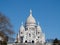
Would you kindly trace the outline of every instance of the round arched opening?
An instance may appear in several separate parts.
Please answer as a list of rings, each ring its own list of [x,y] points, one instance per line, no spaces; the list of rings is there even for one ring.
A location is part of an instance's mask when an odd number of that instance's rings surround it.
[[[34,40],[32,40],[32,43],[34,43]]]
[[[27,43],[27,40],[24,42]]]

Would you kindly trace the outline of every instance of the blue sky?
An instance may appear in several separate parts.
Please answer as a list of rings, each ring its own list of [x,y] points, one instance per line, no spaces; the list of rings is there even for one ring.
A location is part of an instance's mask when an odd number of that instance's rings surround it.
[[[29,16],[29,12],[31,8],[32,10],[33,15],[37,22],[39,21],[40,22],[40,26],[41,26],[43,32],[45,33],[46,39],[52,39],[56,38],[60,39],[60,0],[0,0],[0,12],[4,13],[10,20],[13,26],[13,28],[16,33],[14,36],[15,38],[17,34],[21,25],[21,22],[25,22],[27,18]]]

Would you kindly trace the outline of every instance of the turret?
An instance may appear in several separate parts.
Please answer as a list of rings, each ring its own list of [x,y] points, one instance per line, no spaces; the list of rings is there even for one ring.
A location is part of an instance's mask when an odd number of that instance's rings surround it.
[[[15,43],[19,43],[20,41],[20,34],[18,33],[16,38]]]
[[[42,32],[41,28],[39,24],[39,23],[38,21],[37,30],[37,31]]]
[[[24,34],[25,29],[23,25],[23,21],[22,24],[20,28],[20,36],[23,36]]]

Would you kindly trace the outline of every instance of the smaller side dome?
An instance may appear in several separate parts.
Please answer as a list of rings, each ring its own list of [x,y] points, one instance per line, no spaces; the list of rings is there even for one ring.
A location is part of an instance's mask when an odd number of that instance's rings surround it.
[[[37,31],[38,29],[41,33],[41,28],[38,21]]]
[[[23,22],[20,28],[20,31],[24,31],[25,29],[23,25]]]

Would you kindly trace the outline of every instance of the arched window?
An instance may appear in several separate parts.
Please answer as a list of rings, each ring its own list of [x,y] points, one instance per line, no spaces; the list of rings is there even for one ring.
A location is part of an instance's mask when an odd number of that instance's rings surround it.
[[[32,43],[34,43],[34,40],[32,40]]]
[[[39,35],[38,38],[40,38]]]
[[[23,32],[20,33],[23,34]]]
[[[29,30],[27,29],[29,28],[25,28],[25,31]]]
[[[27,40],[24,42],[27,43]]]
[[[31,34],[29,32],[29,37],[31,37]]]
[[[40,33],[39,31],[38,34]]]

